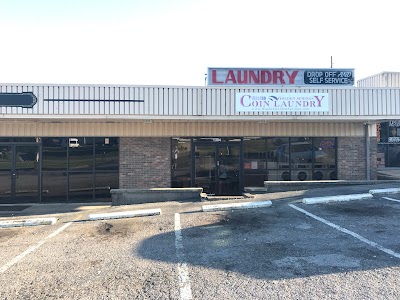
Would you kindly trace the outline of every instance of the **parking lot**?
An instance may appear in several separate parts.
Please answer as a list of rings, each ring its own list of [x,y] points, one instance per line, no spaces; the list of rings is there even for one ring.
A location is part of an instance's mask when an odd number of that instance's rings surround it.
[[[141,205],[136,207],[143,208],[160,207],[163,215],[124,219],[91,221],[86,220],[89,212],[73,212],[61,214],[57,223],[49,226],[10,228],[0,228],[0,299],[287,299],[400,299],[400,194],[385,195],[375,195],[370,199],[309,205],[302,203],[302,196],[272,200],[272,206],[255,209],[209,212],[201,212],[201,203],[172,203]],[[93,208],[89,213],[130,210],[134,207]]]

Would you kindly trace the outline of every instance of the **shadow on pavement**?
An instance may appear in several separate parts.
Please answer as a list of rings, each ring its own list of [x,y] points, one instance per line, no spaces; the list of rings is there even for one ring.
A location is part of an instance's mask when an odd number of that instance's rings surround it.
[[[400,260],[384,253],[330,227],[312,220],[286,205],[275,205],[271,208],[267,208],[260,211],[256,210],[233,211],[222,213],[181,215],[182,220],[190,224],[201,221],[201,225],[181,229],[185,257],[185,261],[189,266],[209,269],[216,269],[225,272],[233,272],[261,279],[286,279],[328,274],[378,269],[400,265]],[[144,241],[138,249],[133,250],[145,259],[175,263],[179,263],[176,255],[164,251],[170,247],[174,248],[175,232],[169,232],[154,236]],[[212,220],[207,225],[204,220]]]

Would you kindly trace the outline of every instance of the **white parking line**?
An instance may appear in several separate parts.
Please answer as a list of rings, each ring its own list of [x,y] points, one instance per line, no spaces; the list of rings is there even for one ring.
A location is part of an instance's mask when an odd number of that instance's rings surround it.
[[[400,200],[395,199],[387,197],[381,197],[387,200],[388,200],[396,202],[400,202]]]
[[[348,234],[361,241],[388,254],[397,258],[400,258],[400,253],[397,253],[378,244],[365,238],[358,234],[328,221],[315,215],[292,204],[289,204],[289,206],[307,215],[308,216],[313,218],[344,233]]]
[[[41,246],[48,240],[54,237],[65,229],[73,223],[71,222],[65,224],[49,235],[43,239],[39,241],[36,245],[30,247],[26,250],[1,267],[0,270],[0,274],[5,272],[5,271],[28,255],[36,250]]]
[[[185,261],[184,247],[183,247],[181,230],[180,215],[179,213],[175,213],[175,241],[176,253],[178,260],[178,268],[177,266],[179,278],[180,295],[180,299],[187,300],[192,299],[192,295],[190,282],[188,270],[187,265]]]

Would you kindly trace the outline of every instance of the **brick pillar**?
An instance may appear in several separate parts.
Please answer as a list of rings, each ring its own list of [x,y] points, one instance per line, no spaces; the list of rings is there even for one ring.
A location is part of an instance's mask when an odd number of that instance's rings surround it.
[[[120,157],[119,184],[119,188],[144,188],[171,187],[171,143],[170,138],[134,138],[120,138],[120,149],[119,153]]]
[[[338,156],[338,180],[366,180],[366,148],[365,137],[339,137],[338,140],[337,154]],[[377,176],[377,164],[376,160],[377,146],[376,138],[370,138],[370,149],[371,161],[370,166],[371,170],[370,174],[371,180],[376,180]]]
[[[375,137],[371,137],[370,140],[370,147],[371,161],[370,166],[371,164],[371,169],[370,176],[371,180],[377,180],[377,138]]]

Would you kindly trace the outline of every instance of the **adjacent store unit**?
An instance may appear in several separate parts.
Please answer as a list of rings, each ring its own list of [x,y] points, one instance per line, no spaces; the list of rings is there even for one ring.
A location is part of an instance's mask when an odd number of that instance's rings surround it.
[[[217,195],[239,195],[247,186],[263,186],[265,180],[361,180],[377,178],[377,124],[384,120],[397,120],[400,114],[400,88],[357,88],[353,86],[353,72],[348,70],[319,70],[302,70],[250,69],[238,76],[238,69],[229,69],[223,75],[229,85],[223,85],[217,71],[215,78],[217,83],[202,87],[162,86],[64,85],[0,84],[0,203],[109,201],[111,188],[202,187],[206,193]],[[341,73],[346,76],[346,81],[335,81]],[[300,75],[309,80],[302,83]],[[215,69],[209,69],[210,77]],[[285,77],[290,80],[283,84]]]
[[[400,167],[400,120],[397,119],[391,120],[389,118],[377,123],[377,163],[378,169],[382,170],[382,174],[386,174],[385,169],[391,168],[395,169]],[[400,72],[382,72],[357,81],[357,85],[360,87],[364,87],[380,89],[384,91],[400,87]],[[386,178],[387,175],[381,175],[382,178]],[[400,102],[396,104],[399,106]]]

